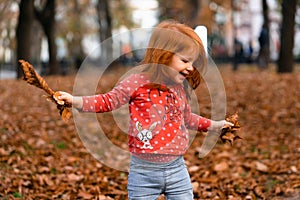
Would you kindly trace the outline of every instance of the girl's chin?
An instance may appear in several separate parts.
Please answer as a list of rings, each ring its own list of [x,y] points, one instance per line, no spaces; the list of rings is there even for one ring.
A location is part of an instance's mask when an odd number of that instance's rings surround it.
[[[176,84],[182,84],[186,78],[183,76],[179,74],[178,74],[174,76],[171,76],[169,77],[171,82],[172,82]]]
[[[176,76],[174,80],[174,82],[181,84],[184,82],[185,78],[185,77],[180,76]]]

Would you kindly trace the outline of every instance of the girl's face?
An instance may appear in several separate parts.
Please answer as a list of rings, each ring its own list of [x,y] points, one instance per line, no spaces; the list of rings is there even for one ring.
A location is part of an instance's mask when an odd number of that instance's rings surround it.
[[[170,70],[169,76],[170,78],[173,82],[181,84],[185,79],[194,69],[193,64],[195,61],[197,57],[197,53],[191,52],[181,52],[183,53],[178,53],[173,55],[171,60],[169,66],[172,70]]]

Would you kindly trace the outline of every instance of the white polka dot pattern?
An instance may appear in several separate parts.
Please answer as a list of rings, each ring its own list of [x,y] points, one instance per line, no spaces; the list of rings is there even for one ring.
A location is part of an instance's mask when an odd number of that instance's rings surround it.
[[[107,112],[118,108],[127,103],[129,103],[130,116],[131,119],[129,129],[129,148],[131,152],[136,153],[165,154],[180,155],[184,154],[188,146],[188,133],[187,129],[202,130],[206,130],[210,125],[210,120],[202,117],[191,112],[191,109],[186,98],[184,91],[181,85],[176,85],[169,89],[164,86],[160,88],[154,88],[147,76],[135,74],[122,81],[108,93],[91,96],[87,96],[83,97],[83,112]],[[152,133],[153,137],[149,141],[153,149],[142,149],[144,143],[137,138],[138,131],[135,125],[138,121],[146,130],[154,122],[158,123]]]

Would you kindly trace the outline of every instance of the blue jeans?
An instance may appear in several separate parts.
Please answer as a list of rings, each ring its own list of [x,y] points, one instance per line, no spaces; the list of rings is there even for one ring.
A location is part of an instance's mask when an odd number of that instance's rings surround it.
[[[131,155],[129,178],[128,176],[128,196],[129,200],[154,200],[158,198],[160,194],[164,194],[167,200],[193,200],[193,192],[189,174],[188,172],[182,156],[179,157],[175,160],[168,163],[157,163],[149,162],[145,161]]]

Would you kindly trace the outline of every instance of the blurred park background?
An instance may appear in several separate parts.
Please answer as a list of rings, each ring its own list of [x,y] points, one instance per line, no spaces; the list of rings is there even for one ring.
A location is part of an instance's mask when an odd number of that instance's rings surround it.
[[[234,71],[240,63],[256,64],[262,68],[266,68],[268,62],[275,63],[277,72],[293,72],[295,63],[300,57],[300,20],[299,9],[300,1],[296,0],[191,0],[184,1],[178,0],[87,0],[0,0],[0,78],[20,78],[22,74],[16,64],[18,59],[24,59],[34,64],[43,75],[58,74],[66,74],[76,71],[84,59],[101,42],[115,34],[122,33],[135,28],[151,28],[164,19],[174,19],[187,24],[194,28],[199,25],[206,26],[208,33],[208,49],[211,57],[218,63],[232,63]],[[128,37],[114,38],[112,43],[92,56],[100,67],[101,56],[108,58],[116,54],[124,56],[118,60],[125,64],[132,64],[140,59],[143,52],[139,51],[133,51],[133,55],[125,55],[132,49],[137,49],[145,43],[145,39],[139,39],[137,35],[129,34]]]

